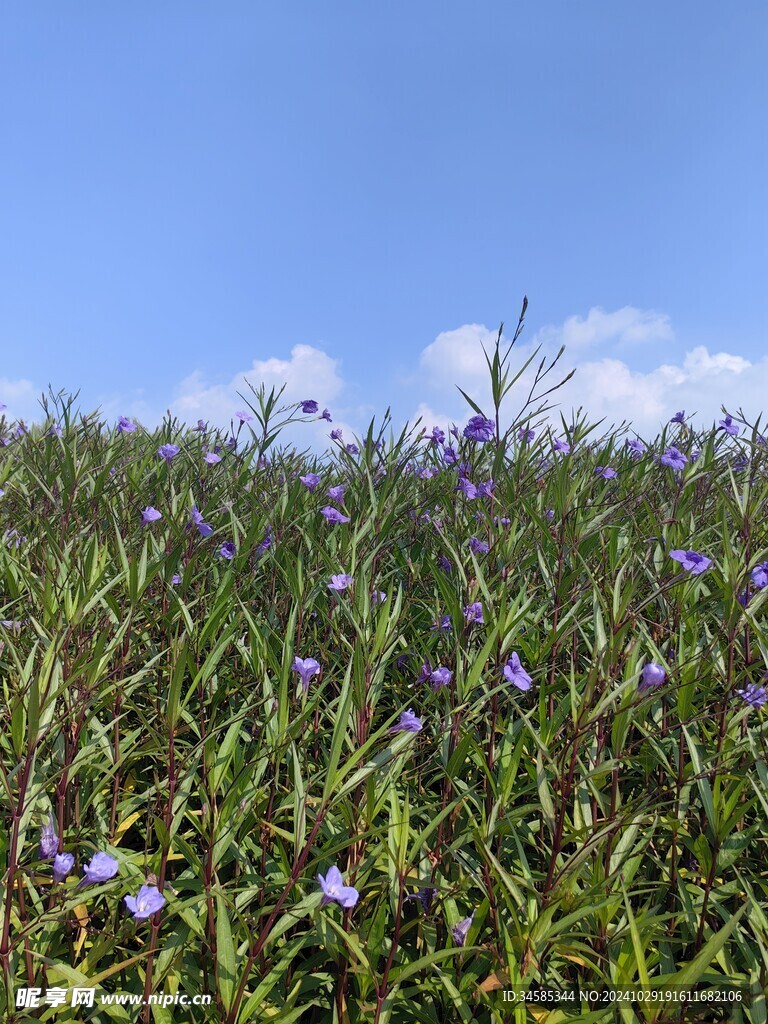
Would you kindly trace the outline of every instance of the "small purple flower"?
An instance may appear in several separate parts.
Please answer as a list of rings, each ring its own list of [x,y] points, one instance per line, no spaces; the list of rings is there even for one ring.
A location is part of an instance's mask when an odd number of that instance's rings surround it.
[[[145,524],[156,521],[162,518],[162,514],[156,509],[148,505],[142,512],[142,519]]]
[[[412,894],[406,894],[405,900],[418,900],[422,905],[425,913],[429,913],[438,890],[430,887],[422,888],[417,892]]]
[[[171,582],[174,585],[178,585],[182,583],[182,578],[180,574],[176,573],[172,575]]]
[[[198,432],[205,432],[207,429],[207,423],[203,420],[199,418],[197,425],[194,429]]]
[[[504,678],[522,691],[528,691],[532,684],[532,679],[522,666],[518,654],[513,652],[503,670]]]
[[[611,467],[596,466],[595,471],[595,475],[601,475],[605,480],[615,478],[617,474],[616,470]]]
[[[656,686],[663,684],[666,678],[666,673],[663,667],[657,663],[653,662],[649,662],[643,668],[638,689],[641,692]]]
[[[350,517],[345,516],[336,509],[331,506],[326,506],[321,509],[321,513],[329,523],[339,524],[350,522]]]
[[[555,513],[556,512],[553,509],[547,510],[546,515],[547,520],[550,522],[553,520]]]
[[[676,470],[682,470],[688,461],[687,457],[672,445],[660,458],[660,463]]]
[[[477,486],[477,495],[480,497],[491,497],[495,489],[495,483],[492,478],[487,481],[479,483]]]
[[[411,709],[409,709],[401,713],[400,718],[398,723],[389,729],[389,733],[402,732],[400,731],[416,733],[423,729],[423,722],[415,714]]]
[[[331,577],[331,583],[328,584],[328,588],[339,592],[348,588],[354,582],[353,577],[347,574],[338,574]]]
[[[213,527],[209,524],[205,522],[202,513],[200,513],[196,505],[194,505],[191,510],[191,515],[192,519],[188,525],[196,525],[201,536],[207,537],[213,533]]]
[[[466,622],[469,624],[484,624],[483,611],[481,602],[477,601],[465,606],[463,610]]]
[[[488,543],[472,536],[469,542],[469,546],[471,551],[476,554],[485,554],[489,552],[489,547]]]
[[[698,449],[693,449],[690,454],[690,459],[691,463],[697,462],[702,452]]]
[[[521,427],[518,432],[518,438],[522,443],[527,444],[533,441],[535,437],[535,431],[530,428]]]
[[[330,434],[330,438],[335,441],[341,440],[343,432],[341,428],[337,428],[332,430]]]
[[[19,633],[24,622],[20,620],[0,620],[0,626],[11,631],[11,632]]]
[[[768,585],[768,560],[754,567],[751,573],[751,579],[755,586],[762,589]]]
[[[301,402],[301,409],[302,413],[307,414],[312,414],[317,413],[319,407],[317,401],[313,400],[305,400]]]
[[[720,421],[719,422],[718,430],[722,429],[731,436],[738,436],[740,428],[735,424],[734,425],[731,415],[726,415],[725,419]]]
[[[300,481],[308,488],[310,492],[313,492],[320,482],[320,476],[315,473],[310,473],[299,477]]]
[[[758,709],[762,707],[768,700],[768,693],[764,686],[752,683],[747,685],[744,689],[737,690],[737,692],[750,707]]]
[[[628,447],[633,458],[640,459],[647,449],[645,444],[638,439],[631,439],[626,442],[626,446]]]
[[[26,536],[22,536],[16,529],[12,529],[5,532],[4,537],[6,547],[10,548],[14,545],[17,549],[27,540]]]
[[[448,615],[443,615],[439,621],[432,624],[430,628],[433,631],[451,630],[453,628],[450,616]]]
[[[445,555],[441,554],[437,558],[438,563],[444,572],[448,573],[452,571],[453,566],[449,559]]]
[[[259,555],[271,548],[273,543],[272,532],[272,527],[267,525],[265,536],[257,547],[257,554]]]
[[[430,437],[431,441],[433,445],[443,445],[445,441],[445,434],[443,430],[438,427],[433,427]]]
[[[317,877],[323,893],[321,907],[334,902],[346,909],[354,907],[359,899],[359,893],[356,888],[344,885],[341,873],[337,866],[332,866],[328,871],[325,877],[319,873]]]
[[[687,570],[693,575],[698,575],[707,570],[712,563],[711,559],[691,550],[686,551],[677,549],[669,552],[670,557],[682,564],[683,568]]]
[[[119,865],[117,860],[113,857],[103,852],[98,852],[93,855],[90,863],[83,868],[84,876],[77,888],[92,884],[96,884],[105,882],[113,877],[117,874]]]
[[[470,419],[467,425],[464,429],[464,436],[471,440],[478,442],[487,442],[493,439],[495,429],[493,421],[481,415],[476,415]]]
[[[302,659],[295,655],[292,665],[292,670],[300,675],[302,687],[306,693],[309,689],[311,677],[319,672],[321,667],[318,661],[312,658]]]
[[[416,476],[420,479],[425,480],[430,479],[435,476],[437,471],[433,468],[424,466],[419,468],[416,472]]]
[[[685,421],[685,411],[679,411],[671,418],[670,423],[678,423],[683,424]]]
[[[555,452],[568,454],[571,450],[571,446],[565,439],[556,438],[553,443],[553,449]]]
[[[228,560],[232,560],[236,552],[236,548],[234,542],[224,542],[219,549],[219,556]]]
[[[137,429],[135,424],[129,418],[121,415],[118,420],[117,429],[116,427],[118,433],[132,433]]]
[[[443,450],[442,454],[444,462],[448,465],[452,465],[456,463],[458,459],[458,456],[454,448],[450,446],[446,446]]]
[[[240,420],[241,424],[253,420],[253,416],[245,410],[235,411],[235,416]]]
[[[468,500],[474,500],[477,496],[477,487],[469,480],[465,477],[460,477],[458,486],[453,489],[456,491],[462,491]]]
[[[348,453],[352,455],[359,455],[359,449],[357,445],[353,443],[350,443],[345,446]]]
[[[331,500],[343,503],[345,491],[345,485],[341,484],[328,489],[327,495]]]
[[[742,606],[746,607],[750,600],[750,596],[747,588],[738,594],[737,599]]]
[[[126,896],[123,900],[136,921],[148,918],[163,907],[166,902],[165,898],[155,885],[145,885],[140,887],[136,897]]]
[[[56,833],[53,813],[49,813],[49,821],[42,826],[40,841],[40,858],[46,860],[54,858],[58,852],[59,838]]]
[[[328,408],[324,408],[321,414],[320,418],[325,420],[328,422],[332,422],[332,418],[330,412]]]
[[[237,440],[235,436],[230,436],[226,442],[226,446],[232,450],[236,450],[237,446]]]
[[[221,456],[213,452],[206,452],[203,457],[205,462],[210,465],[218,464],[221,460]]]
[[[54,856],[53,867],[53,879],[54,883],[59,883],[65,880],[67,876],[71,873],[74,866],[75,860],[74,856],[69,853],[61,853]]]
[[[160,447],[157,452],[158,456],[164,459],[169,464],[176,455],[178,455],[180,448],[173,444],[168,443],[161,446]]]
[[[473,921],[475,910],[471,915],[460,922],[451,928],[451,933],[455,943],[459,946],[464,946],[469,931]]]
[[[387,594],[382,591],[373,590],[371,594],[371,601],[373,606],[377,606],[387,600]]]
[[[453,675],[452,671],[445,667],[438,667],[430,673],[429,678],[434,691],[442,687],[448,687],[452,681]]]

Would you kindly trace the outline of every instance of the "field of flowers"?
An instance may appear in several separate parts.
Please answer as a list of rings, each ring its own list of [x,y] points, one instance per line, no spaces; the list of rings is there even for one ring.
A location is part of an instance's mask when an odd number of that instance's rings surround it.
[[[604,435],[581,418],[542,428],[547,366],[521,412],[506,419],[505,400],[519,376],[499,342],[488,356],[494,408],[472,408],[456,430],[392,433],[388,418],[361,438],[346,438],[313,397],[286,407],[277,393],[254,388],[226,434],[169,420],[152,433],[123,416],[115,425],[75,410],[75,399],[52,395],[39,427],[0,420],[0,804],[2,1020],[366,1023],[765,1020],[768,959],[768,758],[765,744],[768,445],[741,413],[697,434],[680,411],[657,439],[642,441],[622,427]],[[591,1004],[574,990],[727,990],[723,1002],[646,1001]],[[281,428],[320,417],[328,420],[329,451],[322,459],[280,444]],[[100,1001],[106,993],[167,996],[166,1005],[124,1007]],[[69,1004],[76,987],[95,989],[94,1006]],[[212,997],[208,1006],[170,1004],[177,995]]]

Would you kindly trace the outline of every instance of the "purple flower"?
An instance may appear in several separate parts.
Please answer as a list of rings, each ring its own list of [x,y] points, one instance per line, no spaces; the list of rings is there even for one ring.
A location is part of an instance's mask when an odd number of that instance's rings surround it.
[[[429,677],[433,690],[449,686],[453,677],[452,671],[445,667],[439,667],[430,673]]]
[[[207,429],[207,423],[203,420],[199,418],[197,425],[194,429],[199,432],[205,432]]]
[[[353,577],[347,574],[338,574],[336,575],[332,575],[331,580],[332,582],[328,584],[328,588],[339,592],[344,590],[354,582]]]
[[[142,518],[144,523],[150,523],[158,520],[162,518],[162,513],[150,506],[147,506],[142,512]]]
[[[169,464],[175,456],[179,454],[180,448],[177,446],[171,443],[160,446],[157,452],[158,456],[164,459]]]
[[[685,411],[679,411],[671,418],[670,423],[678,423],[683,424],[685,421]]]
[[[312,493],[319,483],[321,478],[317,473],[310,473],[299,477],[300,481],[308,488]]]
[[[317,413],[319,407],[317,401],[313,400],[305,400],[301,402],[301,407],[302,413],[307,414],[312,414]]]
[[[450,446],[446,446],[443,450],[442,456],[444,461],[448,466],[456,463],[458,456],[454,448]]]
[[[75,859],[73,855],[69,853],[61,853],[54,856],[53,867],[53,879],[54,883],[59,883],[65,880],[67,876],[71,873],[74,866]]]
[[[416,893],[410,894],[406,894],[405,899],[408,900],[412,899],[417,900],[422,904],[425,913],[429,913],[438,890],[430,887],[422,888]]]
[[[22,625],[24,624],[22,620],[0,620],[0,626],[13,632],[18,633],[21,629]]]
[[[748,593],[748,589],[744,589],[746,590],[741,591],[737,597],[737,599],[742,606],[746,607],[749,602],[750,598]]]
[[[437,561],[441,568],[447,573],[451,572],[453,567],[451,562],[444,554],[440,554]]]
[[[241,410],[235,412],[235,415],[240,421],[242,423],[248,422],[253,420],[253,416],[246,411]]]
[[[346,444],[346,450],[349,454],[354,455],[359,455],[359,449],[357,445],[353,443]]]
[[[518,438],[522,443],[527,444],[534,440],[535,436],[535,432],[534,429],[521,427],[518,432]]]
[[[356,888],[344,885],[341,873],[337,866],[332,866],[328,871],[325,877],[319,873],[317,877],[323,893],[321,907],[333,902],[335,902],[345,909],[353,908],[359,900],[359,893]]]
[[[92,884],[103,883],[116,875],[118,871],[118,861],[113,857],[103,852],[97,852],[93,856],[89,865],[84,866],[84,876],[77,888]]]
[[[135,424],[129,418],[121,415],[118,420],[117,429],[116,427],[118,433],[132,433],[137,429]]]
[[[191,515],[192,519],[188,525],[196,525],[200,534],[205,537],[210,536],[213,532],[213,527],[209,524],[205,522],[202,513],[200,513],[196,505],[194,505],[191,510]]]
[[[571,445],[566,441],[564,439],[556,438],[553,443],[553,450],[556,452],[568,454],[571,450]]]
[[[429,479],[436,475],[437,472],[438,471],[430,467],[420,467],[416,472],[416,476],[420,479],[424,480]]]
[[[178,585],[182,583],[182,578],[180,574],[176,573],[172,575],[171,582],[174,585]]]
[[[165,898],[155,885],[145,885],[140,887],[136,897],[126,896],[123,900],[136,921],[148,918],[163,907],[166,902]]]
[[[343,433],[341,428],[337,428],[332,430],[330,434],[331,439],[336,441],[341,440]]]
[[[605,480],[615,478],[617,474],[616,470],[611,467],[596,466],[595,471],[595,475],[601,475]]]
[[[234,557],[236,550],[235,544],[232,542],[224,542],[219,549],[219,553],[220,557],[230,560]]]
[[[697,575],[706,571],[712,563],[711,559],[691,550],[686,551],[678,549],[669,552],[670,557],[682,564],[683,568],[689,571],[693,575]]]
[[[551,509],[546,511],[546,516],[547,519],[550,523],[554,517],[555,513],[553,509]]]
[[[751,573],[751,579],[755,586],[761,589],[768,586],[768,560],[756,566]]]
[[[477,601],[465,606],[463,610],[466,622],[470,624],[475,623],[480,624],[484,624],[483,611],[481,602]]]
[[[325,420],[328,422],[332,422],[332,418],[330,412],[328,408],[324,408],[320,418]]]
[[[409,709],[401,713],[400,718],[398,723],[389,729],[390,733],[400,732],[402,731],[415,733],[421,731],[423,727],[423,722],[415,714],[411,709]]]
[[[376,606],[384,602],[387,598],[387,594],[382,591],[373,590],[371,594],[371,601],[373,606]]]
[[[494,422],[481,415],[476,415],[470,419],[464,430],[464,436],[471,440],[479,442],[487,442],[493,439],[494,433]]]
[[[640,682],[638,688],[640,692],[651,688],[663,684],[666,678],[666,673],[663,667],[657,663],[653,662],[649,662],[643,668]]]
[[[444,444],[445,440],[445,432],[438,427],[433,427],[430,437],[433,445],[440,445]]]
[[[26,536],[22,536],[16,529],[7,530],[4,536],[6,547],[10,548],[14,545],[17,549],[27,540]]]
[[[676,470],[682,470],[689,459],[675,447],[671,446],[660,458],[660,463]]]
[[[345,491],[345,485],[341,484],[328,489],[327,495],[331,500],[343,503]]]
[[[236,450],[237,446],[237,440],[235,436],[230,436],[226,442],[227,447],[232,450]]]
[[[54,858],[58,852],[59,840],[55,830],[55,819],[51,811],[48,823],[42,826],[40,841],[40,858],[46,860]]]
[[[646,447],[644,443],[638,439],[627,440],[626,444],[633,458],[638,459],[647,451]]]
[[[337,524],[350,522],[350,517],[345,516],[336,509],[330,506],[326,506],[321,509],[321,513],[329,523],[333,523]]]
[[[744,689],[737,690],[737,692],[750,707],[760,709],[768,700],[768,693],[764,686],[752,683],[747,685]]]
[[[257,548],[257,554],[262,554],[272,546],[273,542],[271,526],[267,526],[266,532],[264,537]]]
[[[527,691],[532,686],[532,679],[522,666],[518,654],[513,652],[503,670],[504,678],[522,691]]]
[[[292,665],[292,670],[300,675],[302,686],[305,692],[309,689],[311,677],[321,671],[319,662],[312,658],[302,659],[295,655]]]
[[[492,478],[487,481],[479,483],[477,486],[477,494],[481,497],[491,497],[495,488],[495,483]]]
[[[465,477],[460,477],[458,486],[453,489],[456,491],[462,491],[468,500],[474,500],[477,496],[477,487],[469,480]]]
[[[473,536],[470,538],[469,545],[471,551],[476,554],[484,554],[488,553],[489,549],[488,543]]]
[[[443,615],[439,621],[432,624],[430,628],[433,631],[452,630],[452,623],[449,615]]]
[[[221,456],[213,452],[206,452],[203,457],[205,462],[210,465],[218,464],[221,460]]]
[[[473,921],[475,910],[471,915],[460,922],[451,928],[451,933],[455,943],[459,946],[464,946],[469,931]]]
[[[719,422],[718,430],[721,429],[731,436],[738,436],[740,428],[735,424],[734,424],[730,415],[726,415],[725,419],[720,421]]]

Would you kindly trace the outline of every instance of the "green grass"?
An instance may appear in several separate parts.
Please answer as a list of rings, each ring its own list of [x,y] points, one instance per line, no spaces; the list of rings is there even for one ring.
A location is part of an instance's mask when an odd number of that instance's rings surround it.
[[[767,557],[768,455],[756,428],[743,425],[739,439],[673,424],[635,460],[620,429],[602,437],[581,419],[560,429],[572,452],[556,455],[531,400],[503,435],[498,411],[513,380],[498,346],[490,361],[496,434],[490,442],[451,441],[472,482],[495,480],[493,495],[470,500],[457,490],[458,474],[429,438],[370,429],[355,457],[338,445],[323,459],[278,447],[281,426],[303,416],[262,391],[252,396],[255,419],[239,431],[237,448],[170,420],[158,431],[119,434],[59,395],[38,427],[0,447],[0,619],[0,676],[2,684],[0,953],[9,1020],[354,1022],[726,1020],[764,1022],[768,939],[768,773],[764,710],[752,708],[736,693],[766,674],[765,594],[749,576]],[[513,1005],[500,992],[576,987],[738,988],[738,1004],[677,1012],[674,1003]],[[96,1007],[15,1008],[18,987],[97,986]],[[211,994],[210,1006],[132,1009],[98,1005],[98,993],[171,994]],[[63,849],[77,858],[71,877],[58,886],[38,852],[41,829],[52,810]],[[152,874],[168,900],[160,913],[136,923],[123,902]],[[360,895],[356,907],[323,906],[317,877],[334,864]],[[104,884],[77,889],[78,875],[97,850],[117,858],[119,873]],[[344,482],[347,524],[329,525],[320,513],[329,486]],[[707,572],[692,576],[668,555],[691,548],[713,560]],[[534,682],[525,693],[505,680],[501,671],[514,651]],[[677,474],[654,459],[670,445],[701,455]],[[417,679],[425,662],[452,670],[451,684],[436,690]],[[641,668],[653,660],[667,671],[663,685],[639,691]],[[316,658],[322,669],[303,692],[293,657]],[[424,721],[419,733],[389,732],[408,708]],[[193,504],[215,529],[207,539],[188,525]],[[352,575],[354,586],[337,595],[327,585],[338,572]],[[474,913],[464,947],[456,944],[451,929]],[[463,608],[480,601],[484,624],[466,624]],[[410,897],[424,887],[436,890],[429,911]],[[169,441],[181,449],[169,465],[155,453]],[[322,480],[312,493],[297,477],[314,469]],[[219,442],[223,461],[208,467],[201,456]],[[164,517],[145,526],[140,511],[150,504]],[[517,440],[524,424],[538,429],[532,443]],[[490,546],[486,554],[469,550],[472,535]],[[237,548],[231,562],[217,553],[230,540]],[[594,473],[608,464],[618,472],[610,481]],[[429,628],[447,614],[453,629]],[[423,479],[408,466],[438,470]]]

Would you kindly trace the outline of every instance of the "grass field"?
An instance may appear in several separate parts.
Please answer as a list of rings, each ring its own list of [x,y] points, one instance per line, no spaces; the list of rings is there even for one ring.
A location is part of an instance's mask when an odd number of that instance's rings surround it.
[[[2,420],[0,491],[1,856],[0,951],[8,1020],[364,1022],[767,1021],[764,993],[768,963],[768,768],[765,745],[768,452],[757,426],[736,415],[702,434],[678,417],[655,439],[639,441],[623,428],[604,435],[581,416],[557,428],[541,424],[547,368],[520,414],[507,418],[511,353],[488,353],[494,408],[472,408],[456,433],[392,434],[388,418],[360,438],[336,437],[323,458],[280,445],[281,427],[323,415],[313,404],[282,406],[279,394],[253,390],[230,435],[168,421],[155,431],[79,413],[72,397],[52,396],[45,422],[28,430]],[[70,1005],[74,988],[96,989],[93,1007]],[[631,987],[635,1001],[589,1002],[588,989],[611,999]],[[135,996],[133,1007],[101,1001],[114,992]],[[211,997],[208,1005],[179,1005],[179,995]],[[137,1005],[155,994],[167,1005]]]

